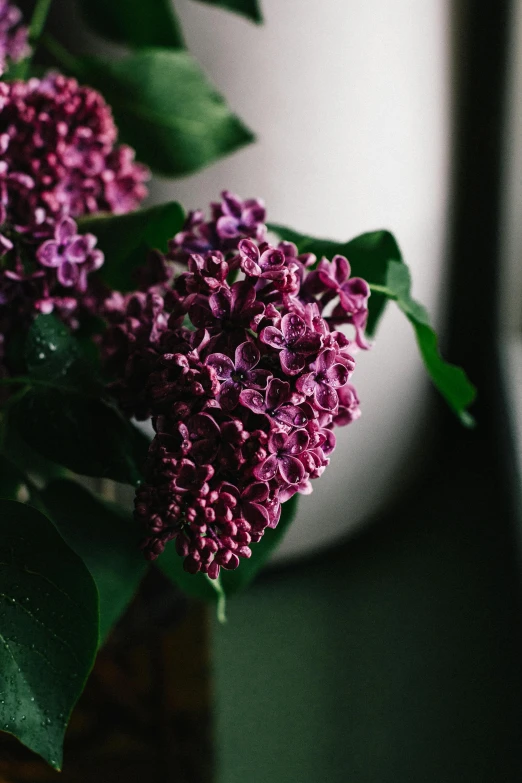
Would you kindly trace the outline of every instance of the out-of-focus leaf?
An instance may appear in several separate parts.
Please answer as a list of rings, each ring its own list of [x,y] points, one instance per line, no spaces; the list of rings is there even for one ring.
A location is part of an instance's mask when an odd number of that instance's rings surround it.
[[[99,635],[101,644],[115,623],[120,617],[135,593],[147,567],[143,554],[139,548],[140,532],[132,514],[115,504],[105,502],[75,482],[68,480],[54,481],[39,494],[50,517],[66,542],[81,558],[89,570],[98,588],[100,604],[100,618]]]
[[[144,265],[149,251],[155,248],[166,253],[168,241],[182,228],[185,216],[183,209],[176,201],[157,206],[129,213],[125,215],[100,215],[83,218],[79,222],[82,231],[94,233],[98,239],[97,246],[105,253],[105,261],[99,274],[109,287],[123,292],[136,290],[135,270]]]
[[[282,239],[295,243],[301,253],[309,252],[315,254],[319,260],[324,256],[331,260],[337,254],[347,257],[350,263],[353,276],[361,277],[374,284],[385,285],[389,260],[402,261],[402,256],[395,237],[389,231],[379,230],[362,234],[346,242],[337,242],[329,240],[317,239],[301,234],[285,227],[273,224],[268,227]],[[375,334],[377,327],[386,307],[388,300],[386,296],[380,293],[373,292],[369,302],[369,315],[366,333],[371,337]]]
[[[173,3],[169,0],[80,0],[80,8],[85,19],[95,32],[108,39],[135,48],[155,46],[160,47],[182,48],[184,44],[180,26],[174,11]]]
[[[222,8],[239,14],[240,14],[257,23],[262,23],[262,16],[260,6],[258,0],[198,0],[206,4]]]
[[[56,769],[61,768],[63,738],[70,714],[82,690],[93,663],[98,640],[98,599],[95,585],[84,563],[65,543],[49,520],[37,510],[27,505],[8,500],[0,500],[0,726],[44,758]]]
[[[115,61],[84,59],[78,62],[78,74],[84,81],[101,90],[110,104],[122,139],[134,148],[138,159],[150,166],[154,171],[167,176],[179,176],[192,173],[255,140],[253,134],[229,108],[207,79],[196,60],[187,51],[156,48],[137,51]]]
[[[411,279],[408,267],[402,263],[391,261],[389,265],[386,283],[386,287],[401,309],[413,325],[418,345],[427,370],[434,384],[465,427],[472,427],[475,423],[473,418],[467,410],[476,397],[476,389],[471,383],[462,369],[443,360],[439,352],[437,336],[430,324],[428,315],[424,307],[411,297]]]
[[[56,386],[47,388],[36,387],[25,395],[13,409],[17,430],[30,446],[44,456],[76,473],[90,476],[108,478],[124,483],[135,484],[141,479],[140,467],[144,462],[148,448],[147,439],[119,413],[116,408],[104,400]]]
[[[295,243],[301,253],[312,252],[320,259],[323,255],[330,259],[337,254],[346,256],[350,263],[353,275],[364,278],[372,289],[369,305],[368,334],[373,336],[388,301],[394,300],[413,325],[420,352],[426,368],[434,384],[465,427],[473,426],[474,420],[467,410],[475,398],[476,390],[462,369],[444,361],[439,353],[437,336],[431,326],[426,309],[411,297],[411,277],[394,236],[389,231],[377,231],[364,234],[344,243],[339,243],[328,240],[315,239],[278,225],[271,225],[270,229],[282,239]]]

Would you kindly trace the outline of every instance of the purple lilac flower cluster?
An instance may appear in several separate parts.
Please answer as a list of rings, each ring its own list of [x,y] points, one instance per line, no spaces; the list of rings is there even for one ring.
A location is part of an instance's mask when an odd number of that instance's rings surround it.
[[[250,545],[259,541],[267,527],[276,527],[283,503],[296,493],[311,493],[311,480],[321,475],[335,446],[334,427],[349,423],[359,416],[358,398],[349,380],[355,365],[353,354],[358,346],[367,347],[364,337],[369,289],[364,280],[350,277],[350,263],[341,256],[318,262],[312,254],[299,255],[294,244],[283,242],[276,247],[266,241],[265,213],[261,201],[242,201],[226,191],[220,204],[212,204],[212,219],[206,223],[201,212],[189,214],[185,229],[172,240],[169,258],[187,258],[187,266],[162,293],[157,289],[122,297],[114,294],[107,304],[109,327],[103,351],[117,378],[112,389],[127,412],[142,418],[151,415],[155,432],[146,467],[146,482],[136,491],[135,514],[148,531],[143,546],[147,557],[154,560],[172,538],[187,571],[217,577],[221,568],[232,569],[251,554]],[[354,326],[353,340],[337,329],[342,323]]]
[[[3,73],[9,60],[15,63],[20,61],[29,55],[31,50],[28,44],[28,28],[22,24],[22,16],[21,11],[7,0],[0,0],[0,75]]]
[[[26,327],[38,312],[54,312],[74,327],[79,309],[88,302],[88,277],[103,264],[103,254],[95,248],[96,239],[92,234],[79,235],[74,218],[97,212],[124,213],[135,209],[146,195],[145,181],[149,170],[135,162],[133,152],[129,147],[116,145],[117,131],[109,108],[99,93],[59,74],[52,74],[43,79],[32,79],[27,82],[0,83],[0,352],[9,345],[11,335]],[[9,362],[4,359],[0,371],[6,373]]]

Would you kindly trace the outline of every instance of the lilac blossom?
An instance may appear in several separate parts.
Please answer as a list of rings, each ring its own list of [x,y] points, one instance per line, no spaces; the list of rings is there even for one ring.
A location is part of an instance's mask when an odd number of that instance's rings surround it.
[[[77,229],[75,219],[96,212],[123,213],[136,208],[146,194],[147,169],[134,161],[134,153],[130,148],[117,145],[117,133],[110,109],[99,93],[59,74],[51,74],[41,79],[33,78],[28,81],[0,82],[0,255],[2,262],[0,273],[0,301],[5,305],[0,317],[0,337],[4,348],[2,373],[9,373],[8,360],[11,336],[26,330],[38,312],[53,313],[75,329],[87,313],[99,314],[99,308],[107,293],[93,275],[103,263],[103,253],[95,247],[97,239],[91,234],[82,235]],[[7,3],[0,0],[0,44],[7,20],[14,20]],[[154,276],[165,282],[167,277],[156,268],[143,271],[142,277],[148,286]]]
[[[110,388],[128,413],[140,417],[151,416],[155,432],[145,468],[145,480],[136,493],[135,514],[146,532],[142,545],[146,557],[154,560],[171,540],[189,572],[216,578],[222,569],[235,569],[270,527],[278,525],[282,504],[296,493],[309,494],[313,482],[323,474],[335,449],[334,427],[354,421],[360,413],[356,391],[349,382],[355,366],[353,352],[362,341],[368,292],[363,281],[351,281],[348,262],[338,256],[332,266],[324,260],[314,270],[315,256],[298,254],[296,246],[286,242],[274,247],[265,242],[264,211],[259,202],[245,202],[225,192],[222,203],[212,205],[212,220],[206,221],[202,212],[191,213],[183,231],[172,240],[166,260],[186,261],[186,267],[174,279],[139,295],[111,296],[107,303],[108,328],[101,347],[106,366],[112,368],[114,380]],[[344,334],[343,325],[359,328],[355,341]]]
[[[287,313],[281,320],[281,328],[279,329],[274,326],[267,326],[260,332],[260,340],[264,343],[280,350],[279,357],[283,371],[288,375],[296,375],[305,367],[305,357],[317,352],[322,343],[321,337],[318,333],[308,330],[302,318],[297,313]]]
[[[270,374],[269,370],[255,369],[259,362],[260,352],[252,342],[244,342],[236,348],[234,362],[226,355],[219,353],[212,354],[206,359],[206,364],[215,371],[217,378],[225,382],[221,386],[218,398],[223,408],[229,411],[237,407],[242,389],[260,389],[266,387]]]
[[[78,235],[76,223],[69,217],[64,217],[56,225],[53,239],[43,242],[37,250],[36,256],[39,263],[45,267],[55,269],[58,282],[63,286],[68,288],[75,286],[81,291],[85,291],[87,287],[87,275],[102,266],[104,260],[103,253],[95,248],[98,239],[93,234]]]

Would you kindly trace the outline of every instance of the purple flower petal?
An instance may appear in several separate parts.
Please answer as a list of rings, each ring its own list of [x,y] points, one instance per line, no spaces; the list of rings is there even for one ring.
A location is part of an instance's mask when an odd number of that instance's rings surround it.
[[[219,400],[224,410],[229,411],[233,410],[238,405],[241,388],[239,384],[231,380],[226,380],[221,386],[219,394]]]
[[[349,277],[350,273],[350,266],[348,261],[345,257],[340,255],[335,255],[331,263],[333,271],[333,276],[338,285],[342,285]]]
[[[246,341],[237,347],[235,353],[235,364],[236,370],[244,373],[250,371],[258,364],[260,357],[260,353],[257,347],[251,341]]]
[[[67,287],[75,286],[79,278],[79,270],[76,264],[73,264],[68,261],[64,260],[58,268],[57,271],[57,278],[60,284]]]
[[[240,394],[240,403],[257,414],[263,414],[265,411],[265,405],[263,397],[258,391],[251,389],[243,389]]]
[[[338,404],[338,395],[334,389],[324,384],[317,384],[315,391],[315,399],[318,406],[324,410],[329,411],[336,411]]]
[[[278,468],[278,458],[274,455],[273,454],[253,469],[253,475],[261,481],[269,481],[276,475]]]
[[[285,445],[285,453],[296,456],[307,449],[309,442],[309,437],[307,432],[303,429],[298,429],[291,434],[288,438]]]
[[[296,387],[298,391],[307,396],[313,395],[315,389],[316,383],[315,384],[314,374],[310,372],[303,375],[298,378],[296,383]]]
[[[216,223],[216,232],[221,239],[231,239],[236,237],[239,235],[238,228],[238,223],[235,218],[228,216],[221,216]]]
[[[298,353],[306,356],[315,353],[320,350],[322,343],[322,336],[316,332],[307,331],[304,335],[297,340],[292,347]]]
[[[272,453],[280,452],[284,450],[287,439],[285,432],[275,430],[271,434],[269,440],[269,448]]]
[[[263,530],[269,524],[269,515],[267,510],[260,504],[252,502],[244,502],[242,508],[243,517],[251,525],[254,530]]]
[[[303,356],[288,349],[284,349],[280,354],[280,361],[283,371],[288,375],[296,375],[305,367],[305,360]]]
[[[326,349],[321,352],[317,358],[316,366],[319,373],[326,373],[328,369],[332,366],[335,360],[336,355],[336,351],[333,349]]]
[[[248,373],[248,385],[255,389],[262,389],[266,388],[268,381],[272,376],[272,374],[269,370],[256,369]]]
[[[286,402],[290,399],[290,384],[274,377],[269,383],[266,394],[266,407],[269,409],[274,409]]]
[[[283,335],[281,331],[275,327],[271,326],[263,328],[260,334],[260,340],[265,343],[275,348],[282,348],[285,344],[285,340]]]
[[[343,365],[339,363],[336,363],[327,370],[326,375],[328,385],[334,388],[339,388],[343,386],[347,383],[349,376],[348,369]]]
[[[64,217],[57,225],[55,233],[55,238],[59,244],[67,244],[77,233],[77,227],[75,221],[69,217]]]
[[[220,380],[226,380],[231,378],[235,369],[232,360],[227,356],[221,353],[215,353],[206,358],[206,365],[212,368],[216,372],[217,376]]]
[[[278,463],[280,473],[284,480],[289,484],[298,484],[305,478],[305,472],[303,464],[299,460],[294,457],[286,455],[281,457]]]
[[[306,331],[306,325],[302,318],[298,315],[294,313],[289,313],[282,318],[281,323],[281,330],[287,344],[292,345],[303,336]]]
[[[221,194],[223,200],[222,207],[224,214],[234,217],[238,220],[241,218],[243,206],[241,199],[235,194],[229,191],[223,191]]]
[[[243,499],[253,503],[263,503],[267,498],[269,493],[268,484],[261,482],[256,482],[249,485],[242,493],[242,497]]]
[[[252,263],[257,265],[259,261],[260,257],[259,249],[253,241],[249,239],[244,239],[239,242],[238,249],[241,256],[249,259]]]
[[[59,252],[59,246],[57,242],[53,240],[47,240],[37,249],[37,260],[43,265],[49,267],[59,267],[62,261],[62,258]]]
[[[231,288],[231,310],[238,315],[244,311],[249,309],[254,303],[256,298],[255,290],[252,284],[248,281],[245,280],[234,283]]]
[[[219,320],[224,320],[230,317],[232,296],[228,290],[221,289],[221,290],[210,296],[209,301],[211,311],[214,317]]]
[[[277,421],[291,427],[304,427],[309,420],[309,417],[304,413],[302,409],[297,406],[291,405],[283,405],[273,412],[273,418]]]

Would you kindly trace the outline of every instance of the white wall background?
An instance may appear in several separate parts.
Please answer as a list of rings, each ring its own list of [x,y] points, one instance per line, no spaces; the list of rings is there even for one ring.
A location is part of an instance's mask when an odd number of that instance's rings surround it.
[[[449,106],[449,0],[262,0],[265,24],[258,27],[232,14],[189,0],[176,0],[188,45],[232,106],[258,134],[258,143],[185,180],[156,182],[153,188],[154,199],[178,198],[187,207],[204,206],[226,187],[244,196],[262,196],[267,204],[270,219],[314,235],[344,240],[368,230],[387,227],[395,233],[413,273],[415,295],[434,312],[441,292],[448,188]],[[364,522],[398,490],[414,469],[415,446],[426,436],[427,383],[408,322],[390,308],[372,351],[360,356],[354,380],[359,392],[363,414],[360,420],[338,433],[338,447],[325,474],[314,485],[314,493],[301,503],[298,523],[294,525],[276,557],[294,556],[329,542]]]

